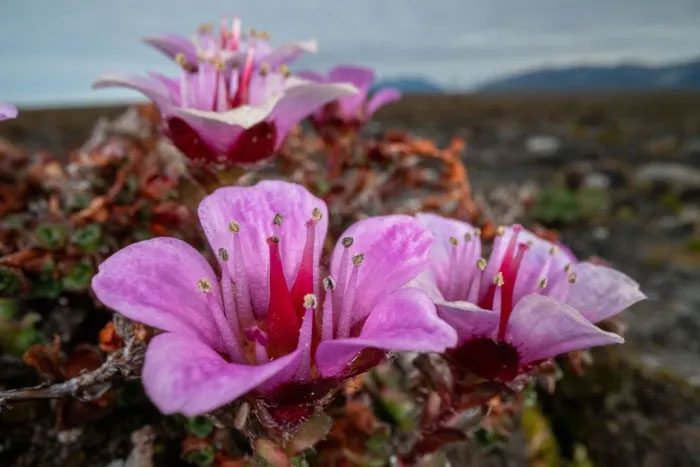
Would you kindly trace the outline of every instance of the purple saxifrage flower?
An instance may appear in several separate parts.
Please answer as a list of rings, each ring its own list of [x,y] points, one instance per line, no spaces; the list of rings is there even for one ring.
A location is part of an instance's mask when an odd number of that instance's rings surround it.
[[[394,88],[386,87],[378,90],[370,97],[370,89],[375,80],[375,74],[369,67],[342,65],[331,69],[326,76],[312,71],[305,71],[298,73],[305,78],[320,83],[335,83],[350,82],[358,89],[358,93],[340,98],[326,105],[321,109],[313,113],[311,117],[313,123],[321,131],[331,128],[337,131],[355,131],[363,126],[380,107],[400,99],[401,95],[400,91]]]
[[[466,223],[430,214],[419,214],[416,218],[436,236],[431,253],[430,267],[418,281],[434,299],[440,316],[456,329],[459,339],[457,347],[449,351],[450,356],[459,366],[485,378],[510,381],[539,362],[570,351],[596,346],[624,342],[620,336],[602,330],[593,324],[616,314],[645,297],[637,283],[625,275],[608,267],[578,261],[566,248],[541,239],[517,225],[499,229],[488,262],[482,256],[482,247],[478,230]]]
[[[269,158],[279,149],[291,128],[324,104],[355,93],[356,89],[349,83],[322,84],[292,76],[284,62],[295,57],[302,49],[291,47],[273,51],[263,39],[253,38],[242,40],[240,32],[227,32],[219,39],[208,33],[200,33],[198,44],[178,36],[164,36],[168,39],[149,39],[150,43],[159,43],[160,49],[175,57],[182,70],[179,78],[172,78],[156,73],[147,76],[107,75],[96,80],[94,87],[122,86],[137,90],[152,100],[162,113],[166,133],[172,141],[187,157],[223,167],[255,163]],[[272,62],[260,61],[259,56]]]
[[[165,331],[152,339],[147,350],[143,372],[145,391],[162,412],[196,415],[218,408],[249,392],[284,413],[284,407],[307,407],[310,413],[316,403],[334,391],[340,380],[376,365],[389,350],[442,351],[456,343],[456,332],[437,316],[432,300],[419,289],[403,287],[424,269],[433,236],[410,216],[370,217],[351,226],[331,254],[330,275],[322,280],[320,262],[328,223],[326,204],[298,185],[267,180],[252,187],[223,187],[205,198],[199,206],[199,217],[211,247],[217,254],[220,275],[216,274],[201,254],[182,241],[170,237],[139,242],[120,251],[102,263],[92,285],[97,297],[106,305],[132,319]]]
[[[0,121],[4,120],[13,119],[17,117],[18,113],[17,109],[14,105],[4,102],[0,102]]]

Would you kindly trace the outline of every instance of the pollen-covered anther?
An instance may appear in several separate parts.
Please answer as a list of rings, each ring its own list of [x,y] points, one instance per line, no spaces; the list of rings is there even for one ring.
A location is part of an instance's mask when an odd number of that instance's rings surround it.
[[[498,226],[496,229],[496,235],[501,236],[505,234],[505,227],[503,226]]]
[[[456,237],[452,236],[449,237],[449,241],[453,246],[457,246],[458,245],[458,241]]]
[[[475,236],[477,237],[481,237],[482,231],[480,228],[475,228],[474,233]]]
[[[313,294],[306,294],[303,299],[303,302],[304,308],[315,308],[317,303],[317,299],[315,295]]]
[[[355,254],[352,258],[352,261],[353,265],[358,266],[362,264],[365,258],[364,254],[360,253],[359,254]]]
[[[195,70],[195,67],[187,61],[187,59],[184,53],[180,52],[175,56],[175,60],[178,65],[185,70],[190,72]]]
[[[344,237],[341,241],[343,247],[348,248],[352,246],[354,242],[354,239],[351,237]]]
[[[505,284],[504,279],[502,272],[498,272],[494,277],[493,282],[497,287],[501,287]]]
[[[564,267],[564,271],[567,273],[571,272],[572,266],[572,264],[570,263],[568,264]]]
[[[335,290],[336,286],[336,282],[335,281],[332,277],[328,276],[322,280],[324,289],[328,291],[332,291]]]
[[[228,227],[230,232],[231,231],[233,233],[239,233],[240,231],[240,224],[237,223],[239,222],[234,221],[230,221]]]
[[[558,247],[556,245],[552,245],[549,250],[549,254],[552,255],[556,254],[558,250]]]
[[[278,67],[278,69],[279,73],[283,75],[284,77],[288,77],[291,75],[291,71],[289,67],[285,64],[283,64]]]
[[[283,216],[279,213],[275,213],[272,223],[276,226],[281,226],[283,222]]]
[[[473,238],[471,234],[467,232],[467,233],[464,234],[464,241],[467,243],[469,243],[472,239]]]
[[[270,245],[274,244],[278,244],[280,241],[280,237],[275,235],[273,235],[267,238],[267,243]]]
[[[540,289],[544,289],[547,287],[548,283],[547,278],[540,278],[538,282],[538,286]]]
[[[577,278],[577,274],[575,272],[571,272],[568,276],[567,281],[572,284],[576,282]]]
[[[319,208],[315,207],[317,208],[313,208],[311,214],[312,220],[316,221],[317,222],[321,220],[323,216],[323,215],[322,211]]]
[[[197,281],[197,287],[201,292],[205,293],[209,293],[212,289],[212,285],[210,281],[206,278],[202,278]]]
[[[479,258],[476,263],[476,266],[479,270],[483,272],[486,269],[487,263],[486,259],[482,258]]]
[[[259,74],[264,77],[268,75],[270,71],[270,65],[267,63],[262,63],[260,66],[259,70]]]
[[[218,249],[218,254],[220,258],[224,261],[228,261],[229,257],[229,254],[227,249],[222,247]]]
[[[201,34],[207,34],[212,32],[213,30],[213,24],[211,23],[203,23],[199,25],[198,29],[198,33]]]

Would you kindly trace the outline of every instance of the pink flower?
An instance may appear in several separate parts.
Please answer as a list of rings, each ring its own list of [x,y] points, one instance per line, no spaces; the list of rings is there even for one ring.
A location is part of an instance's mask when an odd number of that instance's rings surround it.
[[[13,105],[8,103],[0,102],[0,121],[4,120],[13,119],[17,117],[18,113],[17,108]]]
[[[304,49],[302,45],[271,49],[263,39],[253,37],[244,42],[234,28],[234,32],[225,31],[218,39],[209,33],[200,33],[197,43],[175,35],[147,39],[149,43],[155,44],[170,56],[174,56],[182,68],[180,78],[170,78],[154,72],[147,77],[115,74],[103,76],[94,83],[95,88],[122,86],[137,90],[152,100],[162,112],[167,134],[171,140],[187,157],[226,167],[230,165],[255,163],[269,158],[279,149],[290,130],[304,118],[327,103],[355,93],[356,89],[349,83],[321,84],[291,76],[284,62],[295,57]]]
[[[645,297],[637,283],[625,275],[608,267],[578,261],[565,247],[548,242],[523,229],[519,225],[499,230],[488,261],[482,258],[482,247],[478,230],[469,224],[431,214],[418,214],[417,219],[436,236],[428,271],[418,281],[433,298],[437,306],[439,315],[455,328],[459,337],[458,346],[449,352],[460,365],[478,375],[486,378],[509,381],[539,362],[573,350],[624,342],[620,336],[602,330],[593,324],[616,314]]]
[[[219,276],[196,250],[178,239],[161,238],[140,242],[121,250],[102,263],[91,285],[101,302],[128,317],[165,331],[152,339],[147,350],[143,374],[145,391],[162,412],[195,415],[218,408],[251,391],[271,406],[312,405],[333,391],[342,379],[372,367],[390,350],[441,351],[457,342],[455,331],[438,318],[431,300],[421,290],[403,287],[424,269],[433,236],[409,216],[373,217],[351,225],[331,255],[330,276],[322,280],[320,263],[327,226],[327,205],[298,185],[267,180],[252,187],[223,187],[201,201],[199,217],[212,249],[218,254]]]
[[[381,88],[369,96],[370,89],[375,80],[375,75],[372,69],[366,67],[341,65],[330,70],[326,76],[312,71],[301,72],[300,76],[319,83],[337,83],[348,82],[353,84],[358,89],[358,93],[340,98],[314,113],[311,118],[315,125],[321,128],[328,126],[344,129],[358,129],[367,122],[378,109],[385,105],[400,99],[401,93],[395,88]]]

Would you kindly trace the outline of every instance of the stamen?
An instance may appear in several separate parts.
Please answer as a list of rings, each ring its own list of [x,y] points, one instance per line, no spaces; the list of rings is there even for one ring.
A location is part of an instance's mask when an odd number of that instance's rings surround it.
[[[259,74],[264,77],[268,75],[270,71],[270,65],[267,63],[262,63],[260,66],[259,70]]]
[[[242,350],[240,344],[233,332],[225,315],[217,296],[212,293],[213,289],[212,283],[206,278],[202,278],[197,283],[198,289],[205,294],[208,307],[215,321],[216,325],[223,340],[224,345],[232,361],[240,363],[244,361]]]
[[[322,322],[321,339],[324,341],[333,339],[333,293],[336,286],[335,281],[330,276],[323,279],[323,286],[326,292],[322,311]]]
[[[278,227],[282,225],[283,220],[283,216],[279,213],[276,213],[273,218],[273,225],[278,226]]]
[[[229,257],[228,251],[224,248],[219,248],[218,252],[219,256],[224,262],[228,261]]]
[[[544,289],[546,288],[548,283],[547,278],[544,278],[544,277],[539,280],[537,285],[539,289]]]
[[[513,256],[518,237],[522,229],[522,225],[516,224],[512,228],[512,233],[510,237],[504,254],[500,266],[498,270],[508,276],[507,271],[513,258]],[[479,303],[479,306],[485,309],[492,309],[493,305],[493,300],[495,292],[495,286],[493,283],[488,289],[486,294]],[[497,241],[502,238],[505,232],[505,228],[502,225],[497,230]],[[495,243],[491,258],[498,258],[493,255],[497,254]],[[487,273],[491,273],[493,271],[487,271]]]
[[[345,293],[341,303],[341,312],[338,321],[338,327],[336,331],[337,338],[349,337],[351,327],[353,323],[354,313],[354,301],[355,301],[359,267],[364,260],[364,254],[355,254],[352,259],[353,269],[350,275]]]
[[[301,380],[305,380],[310,377],[311,361],[311,350],[313,334],[314,311],[316,306],[317,300],[315,295],[311,294],[304,295],[303,304],[305,310],[301,327],[299,334],[299,339],[297,348],[300,352],[300,363],[296,375],[296,379]]]
[[[270,270],[269,275],[269,285],[270,295],[266,320],[269,338],[268,352],[273,359],[286,354],[296,349],[299,335],[299,319],[295,311],[284,273],[282,262],[279,252],[279,237],[273,236],[268,238]]]
[[[479,296],[480,287],[483,280],[483,276],[487,265],[487,261],[483,258],[479,258],[476,263],[476,267],[478,271],[473,277],[469,290],[467,297],[467,301],[474,303],[476,302]]]
[[[234,234],[233,237],[234,248],[233,253],[233,278],[235,283],[234,294],[236,306],[240,321],[244,327],[250,325],[255,319],[251,303],[247,270],[243,256],[243,250],[239,234],[240,230],[240,225],[235,221],[229,222],[229,230]]]
[[[460,265],[459,262],[459,258],[458,239],[451,235],[448,240],[452,247],[450,248],[449,257],[448,275],[444,293],[446,299],[451,301],[457,299],[455,292],[459,286],[459,277],[458,273]]]
[[[337,286],[336,291],[334,294],[334,323],[338,323],[339,315],[341,312],[341,305],[345,292],[347,280],[349,263],[350,261],[350,247],[354,244],[354,239],[351,237],[345,237],[340,241],[343,247],[337,279]]]

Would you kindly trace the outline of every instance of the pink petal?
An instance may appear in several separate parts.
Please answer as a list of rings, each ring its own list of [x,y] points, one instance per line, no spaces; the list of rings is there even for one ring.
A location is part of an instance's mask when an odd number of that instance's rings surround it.
[[[92,281],[92,287],[99,300],[105,305],[131,319],[170,332],[198,337],[209,345],[220,349],[223,344],[210,309],[212,305],[222,307],[217,277],[203,256],[188,244],[178,239],[162,237],[132,244],[114,254],[102,263]],[[203,293],[198,288],[198,280],[206,278],[212,286],[211,292]]]
[[[325,82],[325,78],[322,74],[315,71],[309,70],[305,70],[294,73],[300,78],[318,83],[322,83]]]
[[[341,258],[345,248],[342,244],[342,237],[352,237],[354,241],[349,251],[351,257],[356,254],[364,254],[364,260],[359,269],[356,304],[356,319],[359,320],[365,317],[378,301],[392,292],[400,288],[419,275],[427,263],[429,250],[433,240],[432,234],[418,223],[414,218],[404,215],[391,215],[367,218],[352,225],[342,235],[333,252],[331,260],[331,276],[340,281],[339,275]]]
[[[161,80],[150,77],[137,76],[137,75],[112,74],[103,76],[94,81],[92,86],[95,90],[110,87],[125,87],[133,89],[143,94],[159,106],[172,104],[170,93],[171,90],[167,88]]]
[[[164,35],[147,37],[143,39],[144,42],[152,46],[173,60],[179,53],[183,53],[188,63],[195,65],[198,63],[197,50],[196,45],[189,39],[176,34],[166,34]]]
[[[519,301],[515,306],[508,323],[505,339],[519,351],[521,364],[526,364],[553,357],[570,351],[577,350],[598,346],[625,342],[621,337],[613,333],[606,332],[592,324],[572,307],[542,295],[528,295]]]
[[[401,98],[401,93],[398,89],[392,88],[381,88],[372,95],[367,104],[366,113],[366,118],[370,117],[380,108]]]
[[[448,302],[444,301],[436,302],[438,315],[456,330],[460,344],[471,339],[483,337],[493,338],[496,334],[499,320],[499,314],[490,310],[485,310],[472,303],[463,301]]]
[[[261,61],[268,64],[272,69],[279,67],[280,65],[287,64],[295,60],[305,53],[316,53],[318,50],[318,43],[314,40],[307,40],[309,41],[304,41],[286,44],[280,46],[273,49],[264,55],[261,59]]]
[[[370,68],[360,66],[342,65],[334,68],[328,73],[328,82],[333,83],[350,83],[355,86],[358,90],[356,94],[338,99],[339,107],[339,111],[342,117],[346,119],[351,119],[362,115],[364,106],[371,86],[375,78],[374,71]]]
[[[623,273],[601,265],[596,265],[586,262],[582,262],[575,265],[573,269],[577,276],[577,280],[571,287],[567,303],[578,311],[591,322],[595,323],[613,316],[646,297],[639,289],[639,284]]]
[[[303,119],[327,103],[336,100],[341,97],[355,94],[357,90],[350,84],[321,84],[300,80],[288,87],[272,112],[271,117],[277,127],[277,136],[276,147],[279,148],[290,130]]]
[[[181,413],[187,416],[199,415],[223,406],[257,388],[280,373],[286,372],[289,365],[299,364],[296,352],[262,365],[245,365],[230,363],[225,360],[215,351],[202,342],[189,336],[166,333],[154,337],[149,344],[146,354],[142,376],[144,387],[148,396],[164,414]]]
[[[316,238],[314,264],[318,265],[324,238],[327,232],[328,220],[327,208],[324,201],[312,195],[300,185],[279,181],[263,181],[251,187],[222,187],[203,199],[198,210],[201,223],[211,246],[214,251],[224,246],[233,256],[233,235],[229,229],[230,222],[235,220],[240,226],[240,240],[245,253],[244,260],[246,265],[254,308],[262,313],[266,313],[269,294],[269,280],[268,275],[269,263],[267,238],[272,235],[279,235],[281,240],[280,249],[287,283],[291,288],[300,264],[306,236],[306,221],[310,219],[313,208],[321,209],[322,217],[316,227]],[[278,227],[273,225],[273,219],[278,212],[283,217],[282,225]],[[235,276],[233,268],[234,261],[228,260],[229,270],[235,281]],[[320,279],[316,270],[316,283]]]
[[[408,351],[441,352],[457,343],[457,337],[455,331],[437,316],[433,303],[422,291],[412,288],[405,288],[386,297],[373,308],[366,320],[358,337],[324,341],[320,343],[315,356],[320,373],[327,378],[340,374],[360,351],[366,348],[384,349],[390,351]]]
[[[8,103],[0,102],[0,121],[10,119],[16,118],[18,114],[17,108],[13,105]]]

